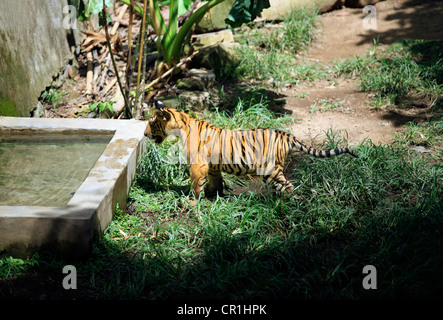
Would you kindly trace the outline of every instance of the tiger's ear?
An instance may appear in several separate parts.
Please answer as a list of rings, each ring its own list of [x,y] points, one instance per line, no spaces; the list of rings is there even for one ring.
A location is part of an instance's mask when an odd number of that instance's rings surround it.
[[[155,100],[154,102],[156,109],[162,111],[163,113],[164,109],[167,109],[166,105],[162,102],[158,100]]]
[[[169,121],[170,117],[169,113],[167,111],[166,113],[167,107],[162,101],[156,100],[154,101],[155,107],[155,113],[160,117],[166,118],[164,119],[168,121]]]

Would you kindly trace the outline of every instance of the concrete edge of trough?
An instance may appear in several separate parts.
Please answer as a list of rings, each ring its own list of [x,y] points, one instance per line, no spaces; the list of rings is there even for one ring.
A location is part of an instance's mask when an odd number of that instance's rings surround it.
[[[65,207],[9,206],[0,206],[0,252],[4,251],[13,256],[28,256],[37,250],[48,250],[64,257],[76,257],[84,255],[89,252],[94,237],[108,226],[112,218],[117,203],[121,209],[126,209],[127,195],[136,171],[138,159],[145,152],[144,133],[146,125],[144,121],[128,120],[84,119],[64,119],[0,117],[0,130],[5,130],[25,133],[32,130],[58,133],[63,132],[69,134],[75,131],[88,132],[94,134],[113,133],[113,137],[91,170],[86,178]]]

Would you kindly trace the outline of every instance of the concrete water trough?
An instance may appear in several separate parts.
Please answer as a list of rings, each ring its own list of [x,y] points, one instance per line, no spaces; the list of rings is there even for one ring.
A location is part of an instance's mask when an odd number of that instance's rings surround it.
[[[127,120],[82,119],[46,119],[6,117],[0,117],[0,251],[15,256],[28,256],[38,250],[47,250],[64,257],[78,257],[88,253],[95,236],[109,225],[117,205],[122,209],[126,208],[128,192],[135,174],[138,160],[145,150],[144,130],[146,125],[143,121]],[[30,150],[35,147],[37,155],[34,159]]]

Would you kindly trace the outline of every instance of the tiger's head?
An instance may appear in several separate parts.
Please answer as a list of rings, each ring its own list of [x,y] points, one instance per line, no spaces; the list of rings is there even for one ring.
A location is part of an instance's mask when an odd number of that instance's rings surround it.
[[[145,130],[144,135],[157,144],[161,144],[167,137],[171,130],[178,128],[179,126],[175,119],[172,115],[175,110],[167,108],[165,104],[160,101],[155,100],[155,111],[153,116],[149,120]]]

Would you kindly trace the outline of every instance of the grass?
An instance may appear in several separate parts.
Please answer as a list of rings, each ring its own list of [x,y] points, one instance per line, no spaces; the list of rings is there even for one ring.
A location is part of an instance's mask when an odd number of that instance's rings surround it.
[[[312,64],[300,63],[298,54],[308,47],[318,32],[316,25],[318,16],[317,11],[309,9],[302,9],[304,10],[291,11],[281,26],[272,30],[264,29],[256,29],[249,30],[239,37],[238,41],[243,44],[241,50],[241,62],[235,71],[235,75],[239,78],[245,80],[252,80],[256,82],[269,84],[276,87],[280,87],[285,84],[290,83],[297,83],[303,80],[312,80],[326,75],[324,68],[316,64]]]
[[[335,100],[331,101],[328,99],[322,99],[319,101],[319,105],[318,106],[316,101],[310,110],[311,113],[315,113],[317,111],[330,111],[335,110],[341,107],[341,104],[339,100]]]
[[[240,98],[233,111],[231,112],[225,110],[221,111],[217,107],[211,112],[207,112],[203,115],[203,119],[218,127],[229,129],[243,129],[266,128],[268,127],[281,130],[285,130],[289,126],[295,123],[295,119],[290,115],[280,115],[277,117],[275,113],[270,110],[268,106],[268,102],[263,100],[257,103],[245,102]]]
[[[334,69],[337,74],[357,76],[361,79],[361,90],[375,94],[374,107],[389,105],[397,107],[416,105],[430,107],[441,108],[442,104],[443,82],[443,58],[441,54],[443,50],[443,41],[404,40],[393,44],[383,50],[379,50],[376,43],[368,54],[344,60],[336,63]]]
[[[69,89],[68,91],[60,91],[54,88],[49,88],[48,90],[43,92],[40,97],[41,100],[45,103],[51,105],[53,105],[53,109],[55,110],[57,105],[61,103],[63,103],[65,96],[69,93]]]

